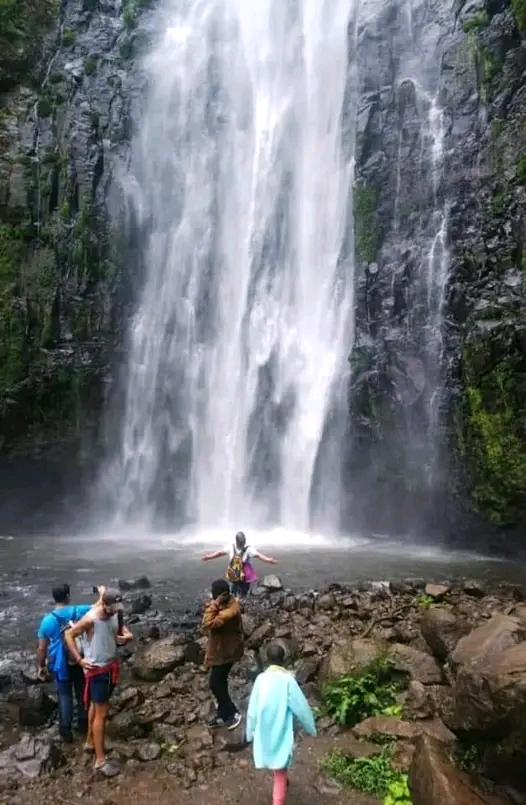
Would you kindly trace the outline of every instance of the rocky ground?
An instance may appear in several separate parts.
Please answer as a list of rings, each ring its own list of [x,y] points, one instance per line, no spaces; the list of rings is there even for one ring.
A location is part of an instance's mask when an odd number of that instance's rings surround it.
[[[321,801],[359,805],[374,805],[382,800],[339,786],[321,769],[321,760],[338,748],[348,757],[376,757],[388,741],[392,741],[394,767],[407,773],[414,805],[519,805],[526,802],[526,742],[523,729],[526,707],[526,591],[508,585],[487,589],[478,582],[437,585],[410,582],[387,585],[333,586],[326,591],[293,595],[280,589],[279,580],[271,576],[244,609],[247,654],[231,676],[234,699],[245,709],[253,678],[264,660],[264,644],[271,639],[282,642],[290,666],[318,714],[319,737],[301,738],[291,779],[290,803],[308,805]],[[254,772],[242,730],[210,732],[204,725],[212,709],[202,664],[204,639],[191,619],[176,629],[166,620],[153,623],[146,614],[129,616],[137,636],[134,653],[124,658],[122,681],[113,699],[109,729],[112,756],[121,764],[121,775],[110,781],[96,779],[80,745],[64,750],[54,739],[54,701],[47,687],[26,682],[3,691],[0,707],[4,751],[0,753],[0,804],[21,805],[42,801],[71,805],[81,798],[94,805],[129,803],[215,802],[259,805],[269,801],[270,782],[265,774]],[[400,683],[396,715],[375,716],[343,727],[326,712],[323,692],[326,681],[344,674],[358,675],[379,657],[387,657]],[[151,595],[144,593],[134,603],[135,610],[145,608]]]

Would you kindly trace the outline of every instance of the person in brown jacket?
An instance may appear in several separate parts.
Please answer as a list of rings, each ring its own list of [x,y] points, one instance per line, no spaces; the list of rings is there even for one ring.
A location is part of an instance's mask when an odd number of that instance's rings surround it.
[[[222,578],[213,582],[211,586],[212,600],[206,605],[202,621],[202,628],[208,632],[208,639],[205,657],[205,664],[210,670],[209,687],[217,702],[217,711],[209,726],[214,727],[225,726],[231,731],[241,723],[242,718],[230,696],[228,686],[228,677],[234,663],[241,659],[244,649],[241,612],[238,601],[231,596],[228,582]]]

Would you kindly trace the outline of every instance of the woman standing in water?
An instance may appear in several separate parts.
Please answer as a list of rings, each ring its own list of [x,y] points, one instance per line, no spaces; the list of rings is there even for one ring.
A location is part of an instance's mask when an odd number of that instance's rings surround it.
[[[250,592],[250,584],[257,581],[257,575],[252,563],[252,559],[258,559],[269,564],[277,564],[277,560],[260,552],[253,546],[247,544],[246,535],[240,530],[235,536],[234,542],[220,550],[212,552],[203,556],[201,561],[208,561],[225,556],[229,556],[229,563],[226,573],[227,580],[231,583],[232,594],[238,597],[245,597]]]

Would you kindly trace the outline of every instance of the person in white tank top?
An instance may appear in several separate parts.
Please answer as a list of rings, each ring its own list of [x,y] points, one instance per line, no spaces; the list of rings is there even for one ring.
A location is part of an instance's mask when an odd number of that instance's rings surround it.
[[[126,626],[121,625],[122,597],[117,590],[107,590],[102,596],[100,601],[77,623],[65,633],[66,642],[72,657],[82,668],[85,675],[85,707],[89,706],[88,715],[88,733],[86,748],[95,752],[95,770],[107,777],[113,777],[119,770],[107,761],[104,746],[105,729],[110,697],[118,678],[119,666],[117,655],[117,647],[125,644],[134,638]],[[82,654],[76,641],[80,643]]]

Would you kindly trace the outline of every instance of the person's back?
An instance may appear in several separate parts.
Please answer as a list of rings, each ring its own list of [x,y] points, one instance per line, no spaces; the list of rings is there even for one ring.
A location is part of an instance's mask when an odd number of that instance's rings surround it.
[[[312,735],[316,735],[316,729],[313,715],[306,699],[293,675],[283,668],[284,654],[283,648],[278,644],[271,644],[267,650],[267,657],[271,665],[257,677],[251,693],[247,716],[247,740],[253,742],[253,755],[256,768],[266,768],[274,771],[274,805],[283,805],[287,787],[287,770],[292,763],[294,744],[294,718],[298,719],[305,731]]]
[[[97,608],[94,607],[88,612],[86,617],[92,620],[92,626],[89,632],[88,632],[81,637],[84,651],[84,656],[88,664],[95,667],[103,667],[109,665],[117,657],[117,650],[116,637],[118,630],[118,615],[113,615],[112,617],[104,619]]]

